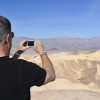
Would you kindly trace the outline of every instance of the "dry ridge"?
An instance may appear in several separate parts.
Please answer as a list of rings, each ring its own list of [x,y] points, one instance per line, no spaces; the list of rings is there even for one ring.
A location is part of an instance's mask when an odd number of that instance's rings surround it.
[[[71,100],[100,100],[100,92],[99,94],[100,86],[100,51],[97,51],[93,53],[92,52],[80,53],[80,52],[72,54],[64,52],[56,53],[54,53],[48,54],[50,58],[53,63],[56,75],[56,80],[53,82],[52,82],[40,87],[32,87],[31,90],[32,99],[35,100]],[[21,59],[22,58],[23,58],[36,63],[40,65],[41,65],[40,59],[39,55],[35,54],[33,56],[27,55],[22,55]]]

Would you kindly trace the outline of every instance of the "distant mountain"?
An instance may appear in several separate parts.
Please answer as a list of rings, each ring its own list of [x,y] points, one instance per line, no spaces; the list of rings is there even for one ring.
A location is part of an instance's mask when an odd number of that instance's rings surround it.
[[[57,52],[62,51],[66,52],[67,51],[94,51],[100,49],[100,37],[95,37],[91,38],[55,38],[45,39],[41,39],[41,40],[45,47],[48,52]],[[32,40],[32,38],[22,37],[16,37],[13,39],[13,43],[12,52],[15,52],[18,45],[20,41],[25,40]],[[31,49],[26,52],[30,53],[34,52],[33,48],[32,47]]]

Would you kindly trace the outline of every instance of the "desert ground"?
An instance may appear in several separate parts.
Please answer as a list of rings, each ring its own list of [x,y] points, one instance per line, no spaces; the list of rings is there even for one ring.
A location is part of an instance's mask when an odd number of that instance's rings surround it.
[[[99,50],[95,52],[88,52],[90,51],[84,52],[70,52],[72,53],[64,52],[52,53],[48,53],[48,55],[52,62],[55,70],[56,76],[56,77],[55,81],[49,83],[40,87],[37,87],[35,86],[31,88],[31,96],[32,100],[100,100],[100,50]],[[19,58],[23,58],[30,61],[38,64],[42,66],[40,58],[38,54],[34,54],[33,56],[31,55],[23,55]]]

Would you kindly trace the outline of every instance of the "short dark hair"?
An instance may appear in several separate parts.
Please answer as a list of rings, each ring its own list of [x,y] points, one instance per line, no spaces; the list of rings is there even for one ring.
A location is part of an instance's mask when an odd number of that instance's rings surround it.
[[[10,22],[6,17],[0,16],[0,44],[2,42],[6,34],[11,32],[11,23]]]

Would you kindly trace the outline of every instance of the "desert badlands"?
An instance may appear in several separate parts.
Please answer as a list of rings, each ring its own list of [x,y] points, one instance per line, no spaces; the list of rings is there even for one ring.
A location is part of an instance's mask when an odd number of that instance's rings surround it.
[[[56,80],[53,82],[47,84],[40,87],[36,87],[36,86],[31,88],[31,94],[32,100],[100,100],[100,52],[99,50],[95,52],[76,52],[70,53],[66,52],[52,53],[48,53],[48,54],[50,58],[53,63],[56,75]],[[38,64],[42,66],[40,60],[40,58],[38,54],[34,54],[34,56],[28,55],[23,55],[19,58],[23,58],[27,60]]]

